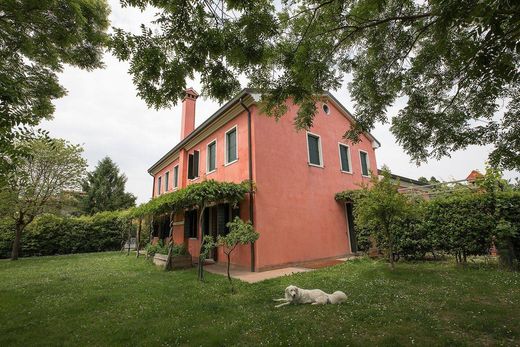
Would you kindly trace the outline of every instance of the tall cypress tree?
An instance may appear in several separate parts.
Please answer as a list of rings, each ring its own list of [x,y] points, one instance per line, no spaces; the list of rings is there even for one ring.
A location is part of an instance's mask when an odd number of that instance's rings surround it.
[[[85,194],[83,198],[83,206],[85,213],[92,214],[103,211],[113,211],[128,208],[134,206],[136,198],[133,194],[125,192],[125,185],[128,179],[124,174],[120,174],[119,168],[108,156],[99,161],[93,172],[88,173],[87,177],[83,182],[82,187]]]

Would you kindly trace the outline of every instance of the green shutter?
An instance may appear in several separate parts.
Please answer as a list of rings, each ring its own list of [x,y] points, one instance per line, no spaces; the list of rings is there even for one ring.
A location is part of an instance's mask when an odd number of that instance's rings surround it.
[[[177,166],[175,167],[174,168],[174,178],[173,176],[174,181],[173,184],[175,188],[178,187],[178,166]]]
[[[216,143],[214,142],[208,146],[208,172],[215,170],[216,166]]]
[[[319,137],[318,137],[314,135],[308,134],[307,138],[308,138],[309,161],[310,164],[319,165],[321,165],[319,146]]]
[[[199,151],[194,151],[193,156],[193,176],[194,178],[199,177]]]
[[[344,145],[340,145],[340,149],[341,167],[342,171],[350,172],[350,164],[348,158],[348,147]]]
[[[364,152],[360,152],[360,156],[362,169],[362,173],[364,176],[368,176],[369,175],[368,164],[368,158],[366,153]]]
[[[237,158],[237,148],[236,133],[236,129],[233,130],[226,134],[227,138],[226,144],[227,146],[227,163],[232,162],[236,160]]]
[[[190,154],[188,156],[188,179],[192,179],[194,178],[193,173],[193,162],[194,164],[193,156],[194,155]]]

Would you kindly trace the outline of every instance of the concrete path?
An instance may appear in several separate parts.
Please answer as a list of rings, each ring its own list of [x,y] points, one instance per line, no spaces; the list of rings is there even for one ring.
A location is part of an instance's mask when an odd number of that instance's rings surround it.
[[[288,267],[284,268],[259,272],[250,272],[245,270],[239,269],[233,269],[232,267],[230,273],[232,278],[238,279],[246,282],[251,283],[259,282],[265,280],[294,274],[295,273],[312,271],[313,270],[301,267]],[[213,273],[227,276],[227,269],[225,264],[214,264],[210,265],[207,265],[203,268],[207,271]]]

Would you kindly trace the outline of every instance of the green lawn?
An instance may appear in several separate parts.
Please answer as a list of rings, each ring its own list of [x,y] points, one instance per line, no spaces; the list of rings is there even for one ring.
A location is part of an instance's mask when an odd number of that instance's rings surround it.
[[[392,274],[385,263],[362,259],[333,267],[253,284],[241,283],[237,285],[238,294],[229,295],[227,279],[207,273],[207,283],[197,283],[195,269],[165,273],[144,260],[115,253],[91,254],[23,259],[16,262],[0,261],[0,346],[57,345],[255,345],[259,344],[306,345],[475,345],[520,345],[520,274],[501,271],[485,266],[460,269],[450,262],[398,263],[397,268]],[[350,298],[344,305],[311,306],[291,306],[275,309],[271,298],[281,297],[284,289],[290,283],[306,288],[320,288],[327,291],[344,290]]]

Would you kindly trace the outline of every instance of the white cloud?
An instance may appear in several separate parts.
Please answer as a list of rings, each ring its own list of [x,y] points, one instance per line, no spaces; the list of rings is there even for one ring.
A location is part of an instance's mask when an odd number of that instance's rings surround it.
[[[145,202],[151,197],[152,179],[147,172],[148,168],[179,141],[181,108],[180,104],[168,110],[158,110],[148,109],[144,101],[139,98],[128,71],[128,64],[120,61],[108,53],[105,58],[106,68],[89,72],[67,67],[60,76],[60,81],[68,91],[68,95],[56,101],[56,111],[54,119],[43,123],[42,127],[50,131],[51,136],[66,139],[73,143],[82,144],[91,170],[103,156],[110,156],[128,177],[127,190],[138,196],[138,202]],[[430,162],[417,168],[409,162],[409,158],[396,143],[387,126],[378,126],[373,132],[383,145],[376,153],[379,166],[387,164],[394,173],[415,178],[422,176],[433,176],[447,180],[464,178],[473,169],[483,169],[490,148],[473,148],[455,153],[449,158]],[[153,9],[143,12],[130,8],[121,8],[118,1],[112,0],[111,25],[138,33],[141,22],[149,23],[153,18]],[[218,103],[200,98],[197,102],[197,124],[199,124],[219,108]],[[349,109],[354,109],[345,87],[334,95]],[[191,85],[200,92],[200,84],[193,80]],[[518,173],[507,173],[508,177],[518,176]]]

